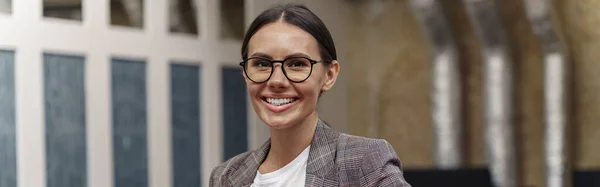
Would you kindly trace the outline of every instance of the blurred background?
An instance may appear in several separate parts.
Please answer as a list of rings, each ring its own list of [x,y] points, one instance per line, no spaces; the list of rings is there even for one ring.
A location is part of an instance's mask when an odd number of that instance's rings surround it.
[[[341,67],[341,75],[333,90],[324,94],[319,103],[320,117],[337,130],[355,135],[386,139],[392,144],[401,159],[407,181],[417,186],[600,186],[600,63],[600,0],[462,0],[151,0],[0,0],[0,187],[62,187],[207,186],[211,168],[239,153],[258,148],[269,137],[268,130],[255,114],[248,100],[239,62],[241,42],[245,29],[258,14],[274,3],[296,2],[304,4],[320,16],[333,34]]]

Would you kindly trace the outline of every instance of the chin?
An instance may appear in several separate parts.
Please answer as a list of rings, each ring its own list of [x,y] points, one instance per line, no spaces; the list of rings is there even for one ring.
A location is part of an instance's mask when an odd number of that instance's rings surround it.
[[[293,121],[297,121],[291,119],[295,117],[287,117],[287,115],[281,116],[276,116],[271,115],[263,117],[263,120],[267,126],[271,128],[280,130],[281,129],[286,129],[294,125]]]

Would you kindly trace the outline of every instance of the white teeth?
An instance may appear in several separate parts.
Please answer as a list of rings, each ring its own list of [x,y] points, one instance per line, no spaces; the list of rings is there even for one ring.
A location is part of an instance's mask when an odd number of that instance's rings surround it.
[[[293,98],[266,98],[266,101],[271,104],[277,106],[278,106],[290,103],[296,100]]]

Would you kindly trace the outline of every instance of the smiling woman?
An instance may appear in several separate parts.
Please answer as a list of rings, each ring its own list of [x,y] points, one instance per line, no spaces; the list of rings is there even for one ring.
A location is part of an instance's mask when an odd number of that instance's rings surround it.
[[[210,186],[382,186],[410,186],[404,179],[399,158],[389,143],[384,140],[359,137],[337,132],[333,130],[318,117],[317,106],[320,95],[333,87],[340,70],[340,65],[337,59],[336,50],[330,33],[322,21],[304,5],[286,4],[273,6],[258,16],[252,23],[245,36],[242,47],[242,57],[244,61],[240,63],[244,70],[243,78],[246,82],[250,99],[254,109],[259,117],[270,129],[271,138],[258,149],[237,155],[214,169],[211,174]]]

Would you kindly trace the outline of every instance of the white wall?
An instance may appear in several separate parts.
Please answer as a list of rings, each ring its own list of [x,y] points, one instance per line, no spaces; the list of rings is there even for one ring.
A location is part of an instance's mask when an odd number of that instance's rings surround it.
[[[144,30],[110,26],[109,5],[106,0],[83,0],[83,22],[42,17],[42,0],[14,0],[12,14],[0,13],[0,49],[15,50],[15,58],[17,129],[17,166],[19,187],[42,187],[46,185],[45,141],[42,66],[42,52],[49,52],[86,56],[86,107],[88,171],[88,187],[111,187],[114,183],[112,164],[110,73],[110,57],[123,57],[146,60],[148,69],[147,76],[148,86],[148,125],[149,183],[151,187],[168,187],[172,185],[171,166],[169,79],[169,63],[173,60],[190,62],[201,65],[201,96],[202,180],[206,186],[212,168],[222,162],[221,76],[220,71],[221,66],[236,66],[240,59],[239,55],[240,41],[219,40],[219,0],[195,0],[198,7],[199,36],[168,33],[168,0],[146,0],[144,4]],[[320,0],[300,0],[295,2],[304,3],[323,19],[332,33],[335,40],[342,72],[335,87],[320,99],[320,116],[338,130],[345,131],[347,122],[346,109],[346,74],[344,70],[345,35],[348,20],[343,19],[349,8],[343,0],[324,1]],[[250,149],[255,149],[269,137],[268,129],[258,118],[248,102]],[[250,23],[254,17],[271,4],[283,0],[246,0],[246,24]]]
[[[114,184],[111,141],[110,57],[123,57],[146,60],[148,70],[147,75],[148,87],[148,151],[149,183],[151,187],[167,187],[172,185],[171,166],[169,83],[169,64],[172,60],[183,61],[202,65],[201,81],[202,151],[202,180],[206,183],[213,167],[222,162],[221,97],[220,89],[221,83],[220,70],[221,66],[235,66],[240,59],[237,55],[240,41],[223,41],[218,38],[218,4],[217,0],[197,0],[201,36],[194,36],[168,33],[167,0],[146,0],[144,4],[144,29],[134,29],[110,25],[109,2],[104,0],[83,0],[83,22],[42,17],[42,0],[15,0],[13,4],[12,14],[0,14],[0,49],[15,50],[17,130],[17,166],[19,187],[42,187],[46,185],[45,140],[43,96],[42,61],[41,57],[43,52],[80,55],[86,57],[86,107],[88,171],[88,187],[109,187]]]

